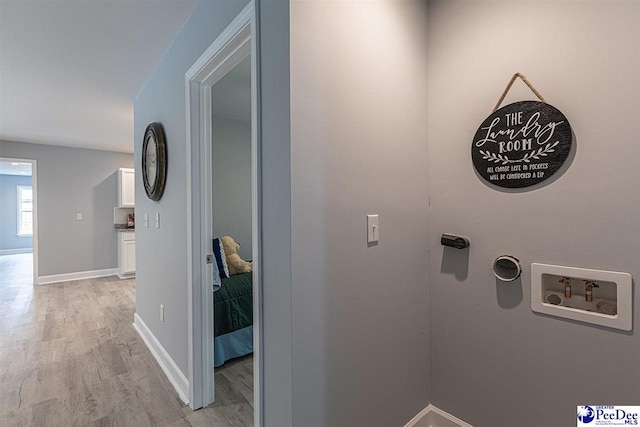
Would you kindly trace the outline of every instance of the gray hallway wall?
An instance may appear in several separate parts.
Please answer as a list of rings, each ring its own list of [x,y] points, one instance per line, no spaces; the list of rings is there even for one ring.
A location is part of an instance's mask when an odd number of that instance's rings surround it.
[[[428,238],[426,44],[427,2],[386,0],[373,2],[291,2],[291,133],[292,233],[293,417],[295,426],[402,426],[423,409],[430,401]],[[366,214],[380,214],[380,243],[376,246],[367,246]]]
[[[640,226],[640,198],[638,194],[640,146],[635,125],[640,115],[640,3],[635,1],[501,1],[429,1],[428,89],[429,93],[429,172],[431,188],[431,263],[433,404],[478,427],[575,425],[577,404],[636,404],[640,391],[640,373],[635,365],[640,354],[639,317],[636,313],[633,332],[623,332],[532,313],[530,306],[530,263],[535,262],[628,272],[639,280]],[[577,150],[570,168],[556,180],[525,192],[511,193],[491,189],[475,175],[470,154],[473,137],[515,71],[522,72],[549,102],[565,114],[573,128]],[[525,268],[521,280],[510,284],[497,283],[490,269],[495,257],[507,253],[518,257]],[[443,232],[466,234],[471,240],[470,251],[443,250],[437,238]],[[536,98],[523,83],[517,80],[503,104]],[[635,312],[640,306],[640,296],[635,292]]]
[[[157,229],[152,226],[148,228],[138,227],[136,231],[136,312],[151,330],[186,376],[188,372],[187,289],[187,258],[186,217],[189,211],[187,204],[187,193],[185,101],[185,73],[240,11],[246,2],[202,1],[198,5],[134,103],[134,156],[136,164],[141,164],[141,152],[143,136],[147,125],[152,122],[160,122],[163,126],[167,143],[167,177],[165,189],[161,201],[152,201],[146,196],[140,171],[136,169],[136,213],[140,217],[147,213],[151,219],[158,213],[161,219],[161,226]],[[161,322],[157,314],[160,304],[165,305],[165,322]],[[158,260],[171,261],[158,263]]]
[[[159,203],[147,200],[142,186],[140,172],[136,174],[136,211],[138,215],[160,213],[162,224],[161,229],[143,228],[136,231],[136,249],[137,261],[136,283],[137,312],[186,376],[188,372],[187,264],[186,215],[190,212],[187,203],[186,136],[184,78],[185,73],[243,8],[245,1],[201,1],[134,104],[135,152],[136,165],[140,162],[141,140],[148,122],[157,121],[163,124],[167,139],[168,159],[167,187]],[[264,417],[266,425],[284,427],[291,426],[291,260],[290,215],[289,60],[289,2],[285,0],[265,0],[260,3],[260,48],[269,53],[262,58],[262,104],[269,107],[263,109],[261,134],[263,153],[262,171],[263,213],[263,254],[262,273],[264,292]],[[157,316],[160,303],[166,306],[164,324]],[[158,259],[171,261],[158,263]]]
[[[427,197],[426,155],[425,2],[383,2],[372,8],[365,4],[345,3],[333,11],[320,4],[272,0],[260,4],[262,61],[263,242],[265,421],[268,426],[404,424],[429,402],[428,277],[426,221]],[[160,212],[164,226],[137,232],[137,311],[182,370],[187,373],[186,266],[184,228],[186,175],[184,105],[184,73],[241,8],[223,7],[232,3],[201,2],[135,103],[135,141],[140,141],[147,122],[161,121],[167,134],[170,164],[166,192],[159,203],[150,202],[139,192],[138,214]],[[392,68],[370,69],[379,39],[390,37],[389,64],[403,64],[403,79],[390,80]],[[366,248],[365,215],[373,210],[381,215],[383,241],[378,247]],[[362,13],[366,18],[359,22],[364,30],[348,45],[332,53],[328,45],[351,32],[350,19]],[[326,79],[306,81],[303,73],[317,66],[337,81],[333,88]],[[373,384],[382,384],[395,395],[393,408],[384,405],[385,397],[375,391]],[[337,18],[341,32],[331,36],[325,18]],[[368,51],[360,63],[349,58],[352,49]],[[157,308],[160,303],[167,305],[165,323],[157,321]],[[403,363],[397,370],[388,369],[400,353]],[[347,67],[343,77],[328,68]],[[376,84],[368,87],[361,78],[364,73]],[[171,265],[157,265],[157,258],[173,260]],[[339,90],[360,82],[352,93]],[[399,270],[387,269],[388,264],[403,265]],[[289,116],[295,140],[290,143]],[[313,103],[325,95],[325,106]],[[392,287],[397,297],[385,298]],[[350,111],[354,115],[346,118],[340,114]],[[296,56],[289,69],[290,54]],[[320,48],[308,54],[310,46]]]
[[[136,175],[136,210],[138,214],[159,212],[164,221],[161,228],[136,230],[136,311],[186,376],[188,372],[186,242],[187,186],[184,74],[240,11],[245,6],[244,2],[223,2],[201,1],[134,104],[135,152],[136,163],[140,162],[141,140],[148,122],[160,121],[166,131],[169,162],[165,192],[160,202],[152,202],[144,195],[140,175]],[[263,258],[262,273],[264,289],[264,416],[266,425],[284,427],[291,426],[291,257],[290,206],[291,202],[289,118],[289,2],[285,0],[265,0],[260,3],[260,47],[270,54],[263,57],[261,65],[263,85],[261,93],[263,105],[269,105],[262,112],[262,184]],[[159,304],[166,304],[165,322],[161,323],[157,317]],[[172,262],[157,264],[158,258]]]

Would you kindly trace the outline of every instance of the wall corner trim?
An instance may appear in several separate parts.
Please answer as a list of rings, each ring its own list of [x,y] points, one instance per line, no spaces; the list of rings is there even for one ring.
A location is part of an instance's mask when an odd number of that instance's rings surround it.
[[[473,427],[473,426],[438,408],[431,404],[429,405],[408,422],[404,427],[424,426],[435,427]]]
[[[189,388],[189,384],[187,379],[175,362],[161,344],[142,319],[137,313],[135,313],[133,327],[144,342],[177,392],[181,400],[188,405]]]
[[[36,284],[40,285],[57,283],[62,282],[79,280],[118,275],[118,268],[112,268],[111,269],[95,270],[80,272],[69,273],[45,276],[39,276],[36,281]]]

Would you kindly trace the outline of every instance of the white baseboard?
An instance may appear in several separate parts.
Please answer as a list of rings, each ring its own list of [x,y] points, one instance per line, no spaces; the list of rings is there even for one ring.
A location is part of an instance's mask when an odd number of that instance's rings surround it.
[[[181,400],[188,405],[189,385],[188,380],[171,357],[141,318],[135,312],[133,326],[147,346],[165,374],[177,392]]]
[[[4,249],[0,250],[0,255],[10,255],[15,254],[32,253],[34,249],[30,248],[19,248],[17,249]]]
[[[405,427],[473,427],[473,426],[438,408],[431,404],[430,404],[406,424]]]
[[[431,412],[433,405],[429,404],[426,408],[421,411],[407,423],[404,427],[413,427],[417,425],[417,423],[426,418],[429,413]]]
[[[49,284],[61,282],[80,280],[102,277],[117,275],[118,271],[116,267],[111,269],[98,270],[79,272],[62,274],[46,276],[39,276],[36,281],[37,285]]]

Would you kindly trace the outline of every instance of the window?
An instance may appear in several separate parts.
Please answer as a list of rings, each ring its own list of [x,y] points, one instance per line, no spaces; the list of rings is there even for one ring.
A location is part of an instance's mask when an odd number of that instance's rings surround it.
[[[18,236],[28,236],[33,234],[33,211],[32,190],[32,186],[21,186],[17,186],[18,206]]]

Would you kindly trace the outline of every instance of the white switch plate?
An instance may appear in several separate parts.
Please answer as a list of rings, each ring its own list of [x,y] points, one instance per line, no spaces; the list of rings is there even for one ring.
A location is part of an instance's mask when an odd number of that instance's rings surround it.
[[[77,212],[79,213],[76,213],[76,220],[80,221],[83,220],[83,214],[81,212]]]
[[[149,227],[149,217],[148,213],[145,213],[144,216],[144,227],[147,228]]]
[[[160,319],[163,324],[165,320],[164,311],[164,305],[161,304],[160,307]]]
[[[373,215],[367,215],[367,243],[375,243],[379,241],[379,214]]]
[[[157,213],[155,215],[155,228],[160,228],[160,215],[161,214]]]

